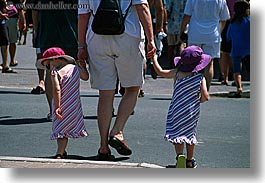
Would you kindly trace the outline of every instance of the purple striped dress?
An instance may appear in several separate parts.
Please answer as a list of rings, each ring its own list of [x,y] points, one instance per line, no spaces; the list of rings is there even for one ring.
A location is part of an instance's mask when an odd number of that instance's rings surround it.
[[[174,144],[179,143],[197,144],[196,133],[196,129],[200,111],[200,104],[199,95],[201,82],[203,75],[199,73],[195,73],[191,76],[188,76],[182,79],[176,81],[172,98],[169,108],[167,117],[166,128],[165,140],[166,140]]]
[[[59,82],[61,90],[61,102],[62,120],[56,118],[54,100],[52,103],[52,130],[53,132],[51,136],[52,140],[65,137],[68,138],[77,138],[81,137],[88,136],[84,123],[83,114],[81,103],[79,87],[80,87],[80,74],[78,69],[76,65],[71,65],[66,73],[61,78]],[[56,69],[52,70],[52,75],[58,74]]]

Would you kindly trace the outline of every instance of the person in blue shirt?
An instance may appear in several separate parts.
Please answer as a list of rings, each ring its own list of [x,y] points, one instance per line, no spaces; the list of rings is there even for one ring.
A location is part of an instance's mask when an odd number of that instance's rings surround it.
[[[233,95],[230,97],[236,98],[240,98],[242,93],[241,71],[242,67],[242,63],[243,59],[248,58],[249,58],[250,54],[250,17],[249,13],[250,7],[249,3],[246,1],[240,1],[235,3],[234,7],[234,11],[235,13],[233,18],[232,19],[227,31],[227,41],[231,40],[232,42],[231,54],[233,71],[234,73],[234,78],[237,89],[237,92]],[[248,63],[249,65],[249,60]]]

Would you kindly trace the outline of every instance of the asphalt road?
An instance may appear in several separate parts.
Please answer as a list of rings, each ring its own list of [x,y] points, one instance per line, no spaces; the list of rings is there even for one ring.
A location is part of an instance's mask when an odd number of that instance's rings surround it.
[[[213,98],[208,102],[201,105],[201,115],[198,127],[198,139],[200,143],[196,146],[195,155],[200,167],[204,167],[211,168],[215,167],[222,168],[228,168],[250,167],[250,136],[249,132],[250,100],[246,99]],[[1,108],[0,113],[0,156],[39,157],[49,157],[55,154],[56,148],[56,141],[48,140],[51,133],[51,123],[44,120],[47,113],[47,105],[45,95],[30,95],[27,90],[19,89],[0,89],[0,104]],[[163,137],[165,130],[165,120],[170,99],[170,96],[160,95],[148,95],[143,98],[139,98],[135,111],[135,115],[131,116],[124,132],[127,142],[133,150],[133,154],[129,159],[119,156],[113,149],[112,152],[118,160],[130,162],[143,162],[156,164],[164,166],[173,165],[175,162],[175,155],[173,147],[170,143],[164,141]],[[69,141],[68,151],[70,158],[77,159],[93,159],[97,152],[99,145],[99,137],[97,125],[96,114],[97,93],[90,93],[82,92],[82,101],[85,118],[85,124],[90,136],[86,138],[74,139]],[[115,100],[115,109],[120,98],[118,95]]]

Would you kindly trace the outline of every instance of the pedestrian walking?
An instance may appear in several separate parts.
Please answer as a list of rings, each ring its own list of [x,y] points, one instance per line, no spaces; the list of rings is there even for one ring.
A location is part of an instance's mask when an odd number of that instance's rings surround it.
[[[230,97],[239,98],[240,98],[242,94],[243,89],[242,88],[242,80],[241,76],[242,62],[245,58],[245,62],[248,66],[246,67],[249,68],[250,62],[249,57],[250,59],[250,19],[249,12],[250,6],[248,2],[246,1],[240,1],[235,3],[234,7],[234,11],[235,13],[233,18],[232,19],[227,31],[227,40],[232,42],[231,54],[233,69],[233,73],[234,79],[237,89],[236,93]]]
[[[128,11],[125,21],[125,30],[122,34],[116,35],[103,35],[94,33],[91,26],[94,19],[94,15],[101,1],[99,0],[79,0],[79,7],[78,34],[79,49],[78,56],[79,60],[87,60],[89,66],[91,87],[95,89],[99,90],[98,111],[98,124],[100,135],[100,147],[98,151],[98,156],[100,160],[109,160],[111,153],[109,145],[115,149],[119,154],[128,156],[132,154],[132,151],[125,141],[123,132],[129,117],[133,111],[136,104],[140,88],[142,87],[144,81],[143,74],[143,64],[147,54],[147,58],[153,57],[156,51],[154,40],[152,24],[150,12],[147,0],[119,0],[121,10],[124,14],[125,10],[132,4]],[[125,93],[120,101],[114,126],[110,130],[113,108],[113,104],[117,79],[119,79],[121,86],[125,88]],[[147,53],[145,56],[145,34],[147,38]],[[83,5],[87,5],[85,8]]]
[[[43,58],[38,60],[39,67],[44,66],[46,67],[47,71],[51,73],[51,77],[53,88],[52,113],[52,130],[53,132],[51,136],[51,140],[57,139],[57,143],[58,147],[57,152],[55,158],[58,159],[66,158],[66,149],[68,141],[68,138],[77,138],[81,137],[88,136],[84,123],[83,113],[82,108],[80,96],[80,78],[83,80],[88,80],[89,76],[85,63],[82,64],[83,66],[74,65],[75,59],[65,54],[61,48],[53,47],[46,50],[43,54]]]
[[[27,0],[27,3],[33,3],[35,8],[32,10],[32,14],[34,30],[34,46],[37,52],[37,58],[40,50],[40,54],[43,54],[45,50],[51,47],[59,47],[63,49],[66,54],[76,59],[77,60],[78,47],[77,34],[77,23],[78,17],[76,6],[78,2],[77,0],[63,0],[59,1],[55,0]],[[47,115],[47,120],[51,122],[51,102],[53,97],[52,94],[52,86],[50,73],[43,70],[38,69],[38,76],[39,82],[37,87],[32,89],[31,93],[36,94],[40,94],[45,92],[47,100],[49,107],[49,112]],[[69,5],[65,7],[61,7],[59,3],[63,3]],[[58,7],[60,9],[54,9],[54,7]],[[45,86],[43,88],[43,78]],[[47,8],[40,8],[45,7]]]
[[[188,45],[195,45],[200,46],[205,53],[210,55],[212,59],[211,63],[207,67],[205,70],[205,76],[207,84],[207,88],[209,92],[212,79],[214,75],[213,60],[220,58],[221,33],[225,25],[226,20],[230,19],[229,11],[227,5],[226,0],[187,0],[184,11],[183,19],[181,24],[180,33],[182,35],[186,28],[187,24],[189,24],[188,31]]]
[[[167,70],[163,70],[155,58],[154,67],[159,75],[163,77],[171,77],[175,78],[175,82],[173,94],[171,102],[168,111],[167,119],[166,124],[166,130],[165,139],[174,145],[176,154],[176,161],[177,159],[176,168],[196,168],[197,164],[194,156],[194,152],[195,144],[198,144],[196,131],[200,112],[200,103],[207,101],[209,98],[209,96],[206,85],[206,81],[203,75],[203,71],[211,61],[211,56],[204,54],[201,48],[197,46],[189,46],[182,51],[180,57],[175,57],[174,60],[176,67],[175,69]],[[187,158],[184,154],[184,145],[186,144]]]
[[[11,69],[8,63],[8,46],[10,42],[9,40],[7,24],[7,20],[9,20],[8,14],[3,11],[6,10],[6,6],[7,6],[6,0],[0,0],[0,45],[1,49],[2,63],[0,66],[0,70],[2,70],[2,73],[16,73],[18,72],[12,69]]]
[[[7,21],[7,23],[9,39],[10,44],[9,45],[9,50],[10,62],[9,66],[12,67],[14,67],[18,65],[18,62],[15,57],[16,57],[16,53],[17,47],[16,42],[17,44],[19,32],[18,27],[22,30],[25,31],[26,29],[26,24],[25,13],[23,9],[21,8],[18,9],[18,13],[11,16],[9,18]],[[21,4],[20,0],[13,0],[9,2],[6,2],[14,5],[12,6],[16,6],[17,4]]]
[[[178,1],[174,0],[168,0],[166,5],[167,9],[167,20],[168,24],[167,25],[168,27],[167,32],[168,52],[167,51],[169,63],[170,68],[173,68],[174,66],[174,58],[175,56],[179,56],[179,46],[181,46],[181,44],[178,44],[180,35],[180,28],[182,19],[184,14],[184,10],[186,2],[186,0],[182,0]]]

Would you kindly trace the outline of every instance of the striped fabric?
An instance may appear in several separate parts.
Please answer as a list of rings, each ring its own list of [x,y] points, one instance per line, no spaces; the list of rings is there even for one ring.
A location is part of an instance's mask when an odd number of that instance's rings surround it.
[[[56,118],[54,100],[52,106],[52,122],[53,120],[52,128],[53,134],[52,132],[51,138],[52,140],[65,137],[68,138],[76,138],[81,137],[88,136],[84,123],[83,114],[81,103],[79,88],[80,86],[80,75],[77,66],[72,65],[69,70],[65,75],[61,77],[60,83],[61,91],[61,100],[62,120]],[[53,70],[52,74],[57,74],[58,70]]]
[[[177,81],[174,87],[174,90],[172,100],[170,104],[167,117],[166,128],[165,140],[166,140],[174,144],[181,143],[185,142],[189,144],[197,144],[196,133],[196,129],[200,111],[200,103],[199,98],[200,86],[203,75],[199,73],[195,73],[191,76],[189,76]]]

